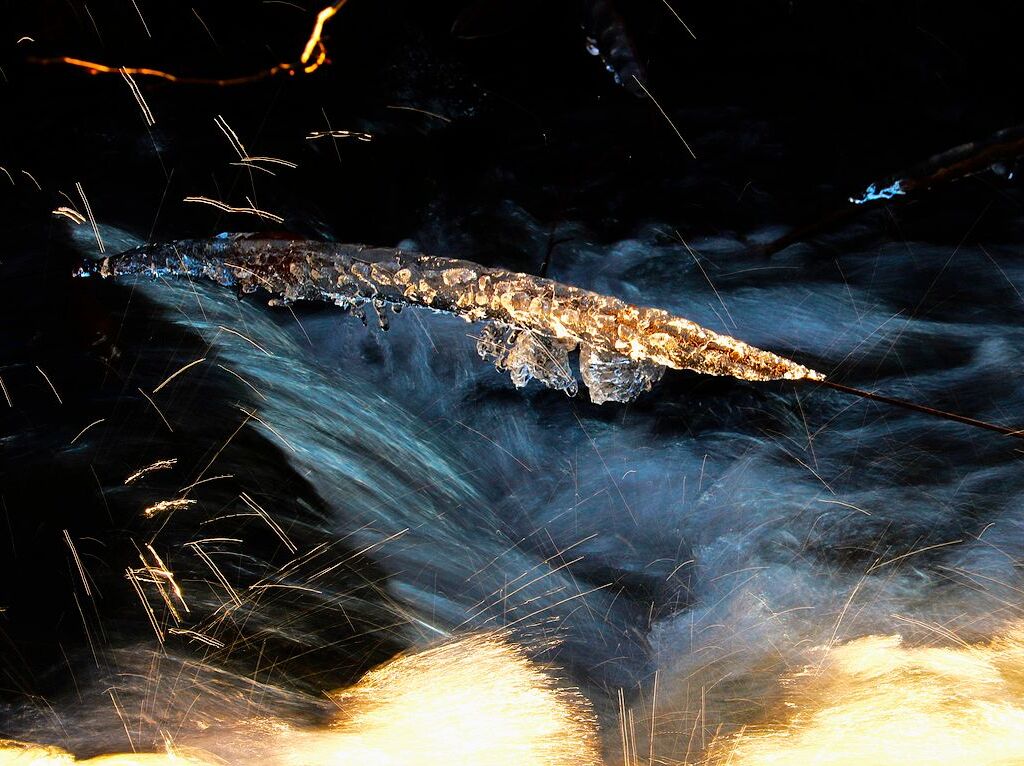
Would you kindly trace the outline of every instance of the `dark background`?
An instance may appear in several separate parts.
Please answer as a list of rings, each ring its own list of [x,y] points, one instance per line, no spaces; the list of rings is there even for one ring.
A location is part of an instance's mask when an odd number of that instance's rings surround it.
[[[660,0],[623,0],[617,5],[650,90],[697,155],[694,160],[652,101],[621,86],[586,49],[583,2],[418,2],[351,0],[324,29],[330,62],[310,75],[270,78],[239,86],[184,85],[135,76],[157,123],[148,128],[126,82],[117,74],[98,75],[38,60],[60,55],[210,78],[244,76],[299,56],[319,6],[308,3],[138,0],[145,27],[131,0],[0,2],[0,162],[14,181],[0,173],[0,370],[16,406],[0,401],[3,512],[13,545],[0,545],[0,600],[6,695],[68,689],[67,675],[46,675],[69,654],[86,652],[60,529],[71,528],[77,540],[122,524],[138,507],[93,493],[92,457],[71,453],[66,444],[101,402],[123,428],[100,455],[123,475],[165,438],[135,387],[151,387],[202,348],[151,322],[146,301],[115,285],[83,286],[70,277],[80,252],[69,245],[65,222],[51,213],[81,183],[98,220],[141,239],[161,240],[256,229],[387,246],[410,240],[425,252],[538,272],[547,258],[554,278],[568,274],[573,252],[638,236],[655,244],[720,236],[750,242],[743,268],[755,271],[763,242],[848,207],[870,182],[898,174],[939,152],[1024,122],[1019,15],[1009,3],[844,2],[671,2],[698,36],[693,40]],[[858,213],[840,238],[821,228],[791,281],[813,286],[862,232],[872,242],[922,242],[944,247],[1020,240],[1021,188],[1013,164]],[[765,403],[782,389],[668,375],[654,408],[651,431],[666,441],[691,432],[749,425],[749,409],[773,427],[797,422],[796,406]],[[989,321],[1020,301],[1011,281],[977,284],[942,266],[946,251],[924,264],[919,281],[944,280],[917,301],[912,254],[880,293],[925,321],[932,311],[965,323]],[[894,483],[927,485],[937,465],[961,465],[967,457],[1009,465],[1006,446],[992,447],[989,434],[901,432],[892,435]],[[252,433],[238,445],[237,472],[270,494],[305,499],[312,518],[321,511],[315,492],[284,464],[278,448]],[[850,383],[871,387],[879,376],[942,370],[972,358],[974,343],[962,335],[864,363]],[[218,432],[192,416],[208,392],[199,385],[173,406],[190,427],[173,437],[176,451],[201,461]],[[349,665],[322,684],[345,682],[402,647],[371,635],[354,651],[333,647]],[[296,170],[266,164],[276,176],[229,164],[238,158],[213,120],[221,114],[251,152],[298,162]],[[988,413],[1006,386],[965,380],[939,405]],[[111,636],[147,636],[148,630],[130,592],[106,600],[104,621],[127,615]],[[643,614],[682,607],[679,592],[648,594],[646,581],[615,570]],[[282,225],[181,202],[189,194],[256,206],[285,217]],[[965,522],[951,512],[946,529],[922,520],[902,527],[910,545],[949,538]],[[820,555],[841,562],[866,557],[869,544],[851,534],[849,546],[822,543]],[[59,381],[66,408],[54,413],[50,392],[33,371],[37,363]],[[306,139],[308,133],[330,129],[368,132],[372,141]],[[670,285],[675,265],[661,260],[635,278]],[[621,410],[582,405],[585,419],[612,423]],[[127,533],[105,559],[118,563],[134,557]],[[541,391],[534,400],[555,413],[563,395]],[[831,373],[837,361],[796,356]],[[869,479],[887,492],[887,465]],[[821,403],[821,421],[846,404]],[[684,253],[678,266],[703,286]],[[145,358],[147,344],[174,352]],[[576,573],[599,583],[608,571]],[[913,458],[897,451],[913,441]],[[113,347],[130,350],[118,362]]]
[[[586,54],[582,2],[350,2],[325,28],[330,63],[311,76],[283,77],[231,88],[185,86],[137,77],[157,121],[148,131],[127,85],[117,74],[92,77],[79,69],[31,64],[29,58],[68,55],[113,65],[142,66],[198,77],[238,77],[296,58],[310,32],[316,7],[260,2],[139,3],[150,37],[130,0],[85,5],[74,2],[5,2],[0,162],[15,174],[27,168],[45,189],[45,204],[24,176],[2,192],[13,223],[47,209],[81,180],[98,217],[147,237],[166,238],[260,227],[259,219],[225,219],[212,210],[180,203],[184,195],[201,194],[243,205],[255,181],[259,206],[285,216],[285,228],[301,233],[388,245],[413,235],[425,249],[492,262],[536,263],[545,253],[500,212],[510,200],[544,226],[582,220],[598,239],[621,239],[646,221],[668,222],[685,236],[771,224],[800,224],[860,193],[866,183],[1021,120],[1019,22],[1007,4],[883,2],[822,3],[744,2],[692,3],[677,9],[698,37],[694,41],[659,0],[622,2],[617,6],[647,74],[647,84],[698,155],[693,161],[652,103],[615,84],[598,59]],[[226,164],[234,154],[212,121],[221,113],[252,153],[288,158],[301,166],[271,177]],[[330,128],[372,132],[372,143],[306,141],[305,134]],[[389,107],[425,108],[447,120]]]

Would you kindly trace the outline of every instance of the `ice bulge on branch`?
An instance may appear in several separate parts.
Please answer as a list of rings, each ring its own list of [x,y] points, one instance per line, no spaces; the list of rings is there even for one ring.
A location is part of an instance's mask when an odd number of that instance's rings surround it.
[[[632,305],[619,299],[540,277],[481,265],[474,262],[368,246],[270,238],[239,234],[208,239],[145,245],[82,268],[80,274],[204,277],[249,293],[263,288],[282,301],[327,301],[364,315],[369,303],[385,325],[384,308],[391,306],[413,305],[453,314],[466,320],[495,323],[479,338],[478,353],[509,373],[517,387],[532,378],[573,395],[578,387],[567,354],[579,347],[581,373],[593,401],[630,401],[657,381],[666,367],[754,381],[824,379],[820,373],[780,356],[713,331],[661,309]]]

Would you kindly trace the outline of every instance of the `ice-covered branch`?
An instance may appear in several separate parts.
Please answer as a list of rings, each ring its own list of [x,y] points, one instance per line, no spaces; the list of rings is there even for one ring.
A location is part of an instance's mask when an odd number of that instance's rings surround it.
[[[263,287],[280,301],[323,300],[360,312],[370,303],[384,324],[386,306],[420,306],[457,315],[465,320],[493,322],[480,336],[478,353],[509,372],[517,387],[534,377],[547,385],[575,394],[576,382],[568,362],[568,353],[579,346],[581,374],[593,401],[630,401],[660,377],[665,367],[755,381],[782,379],[823,379],[822,375],[790,360],[710,330],[660,309],[636,306],[612,297],[531,275],[483,266],[474,262],[410,253],[396,249],[239,235],[223,235],[218,238],[146,245],[83,267],[81,273],[114,276],[138,274],[204,277],[249,293]]]

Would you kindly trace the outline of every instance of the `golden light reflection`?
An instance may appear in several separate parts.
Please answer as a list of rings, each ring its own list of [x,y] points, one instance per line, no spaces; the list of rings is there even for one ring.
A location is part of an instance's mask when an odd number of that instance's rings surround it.
[[[580,766],[600,763],[594,720],[585,699],[575,691],[557,688],[549,676],[507,644],[489,636],[481,636],[398,659],[368,674],[354,688],[331,696],[340,709],[336,732],[330,737],[321,735],[314,738],[315,747],[328,757],[318,763],[433,764],[488,764],[492,766]]]
[[[788,678],[787,720],[748,728],[736,736],[719,742],[709,762],[720,766],[905,766],[1007,766],[1024,763],[1024,625],[988,643],[947,648],[907,648],[898,636],[866,637],[832,649],[822,662]]]
[[[0,740],[0,766],[212,766],[212,762],[177,754],[173,752],[142,754],[121,754],[103,755],[84,760],[77,760],[69,753],[59,748]]]
[[[179,75],[147,67],[118,67],[68,56],[29,59],[35,63],[44,64],[61,64],[84,69],[91,75],[119,73],[124,77],[139,76],[156,78],[179,84],[192,84],[222,86],[230,86],[251,83],[279,75],[293,76],[300,73],[310,74],[328,61],[327,51],[322,39],[323,29],[326,23],[346,4],[348,0],[338,0],[319,12],[310,35],[297,61],[281,63],[251,74],[225,78],[212,78]]]
[[[355,687],[329,694],[338,711],[334,722],[322,729],[300,729],[276,718],[244,721],[246,752],[218,752],[217,741],[196,743],[204,750],[170,749],[165,753],[108,755],[80,762],[64,750],[0,740],[0,766],[208,766],[219,763],[277,766],[399,766],[597,766],[601,763],[595,721],[588,702],[576,690],[559,687],[550,675],[497,636],[486,635],[470,637],[419,653],[402,656],[367,674]]]
[[[473,636],[394,660],[364,676],[354,687],[327,695],[337,706],[336,718],[321,729],[300,728],[278,718],[241,720],[243,749],[214,733],[207,740],[170,743],[162,753],[115,753],[80,761],[59,748],[0,740],[0,766],[211,766],[224,763],[269,766],[339,766],[357,763],[390,766],[600,766],[601,762],[595,719],[588,702],[576,691],[559,687],[551,676],[496,635]],[[1010,766],[1024,763],[1024,625],[988,643],[947,648],[907,648],[898,636],[870,636],[831,649],[820,662],[783,679],[788,695],[780,719],[749,727],[713,744],[705,757],[685,763],[707,766]],[[654,762],[681,766],[685,762],[661,756]]]

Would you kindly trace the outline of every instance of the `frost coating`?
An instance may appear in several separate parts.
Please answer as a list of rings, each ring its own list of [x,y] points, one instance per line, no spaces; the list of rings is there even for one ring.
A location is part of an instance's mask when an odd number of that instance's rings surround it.
[[[579,345],[584,379],[591,387],[593,401],[628,401],[651,386],[663,366],[754,381],[823,379],[823,375],[785,358],[712,331],[660,309],[632,305],[618,299],[532,275],[483,266],[473,262],[409,253],[402,250],[299,240],[263,239],[248,235],[232,235],[224,239],[190,240],[144,246],[103,260],[98,269],[103,276],[132,275],[204,277],[246,293],[265,288],[277,301],[318,300],[334,303],[365,317],[364,304],[371,303],[381,317],[383,306],[415,305],[454,314],[468,321],[499,322],[499,326],[486,332],[477,351],[509,371],[518,387],[533,378],[572,394],[576,387],[566,356]],[[83,276],[97,270],[91,263],[78,272]]]

